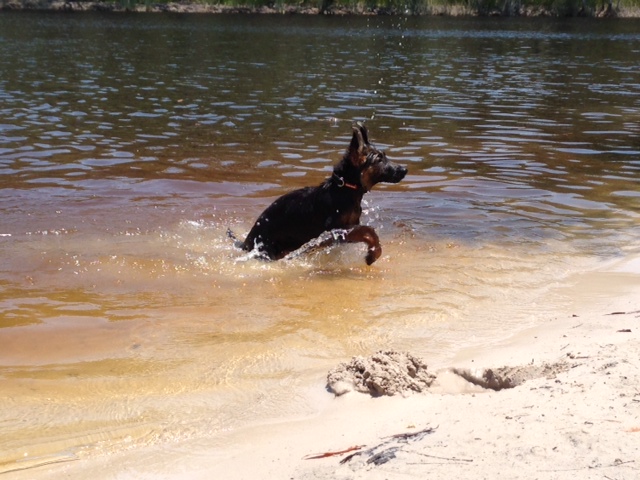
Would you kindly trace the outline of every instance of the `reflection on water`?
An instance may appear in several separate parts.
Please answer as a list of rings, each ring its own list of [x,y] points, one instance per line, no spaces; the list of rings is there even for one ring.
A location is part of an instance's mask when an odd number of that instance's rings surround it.
[[[637,21],[604,22],[537,20],[192,16],[6,14],[0,16],[0,294],[0,369],[6,401],[0,409],[0,472],[35,464],[215,434],[259,419],[314,411],[307,387],[321,389],[326,369],[352,356],[386,348],[408,349],[438,365],[464,346],[488,343],[551,314],[562,300],[552,289],[571,273],[638,248],[640,144],[640,36]],[[367,119],[372,140],[411,171],[400,185],[382,186],[367,196],[364,221],[379,230],[384,256],[372,267],[366,266],[359,246],[340,248],[288,262],[266,263],[246,259],[225,236],[228,227],[243,236],[261,210],[276,196],[292,188],[321,182],[346,148],[352,120]]]

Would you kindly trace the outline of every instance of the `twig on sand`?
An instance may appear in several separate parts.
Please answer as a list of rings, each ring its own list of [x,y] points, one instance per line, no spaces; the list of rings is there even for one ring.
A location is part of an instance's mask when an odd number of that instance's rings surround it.
[[[448,462],[461,463],[472,463],[474,459],[468,459],[452,457],[445,457],[426,454],[418,452],[414,452],[415,454],[426,457],[438,460],[443,460]]]
[[[365,445],[356,445],[343,450],[337,451],[326,452],[318,454],[312,454],[302,458],[306,460],[311,459],[316,459],[327,458],[327,457],[340,455],[357,450],[359,450],[365,447]]]
[[[395,452],[401,447],[393,447],[377,452],[374,451],[392,442],[403,443],[410,441],[416,441],[433,432],[438,428],[428,427],[416,432],[403,433],[392,435],[388,437],[384,437],[386,440],[373,447],[363,451],[361,450],[367,445],[357,445],[342,450],[325,452],[316,454],[311,454],[303,457],[304,460],[319,459],[341,455],[351,452],[356,452],[341,460],[341,464],[349,461],[357,455],[366,454],[371,456],[366,463],[374,463],[377,465],[384,463],[395,457]]]
[[[627,311],[629,312],[621,311],[617,311],[606,314],[606,316],[619,315],[628,315],[640,313],[640,310],[636,310],[634,311]]]
[[[403,433],[392,435],[388,437],[382,437],[384,438],[388,438],[402,440],[417,440],[424,436],[428,434],[433,433],[438,427],[432,428],[434,427],[428,427],[424,429],[416,432],[411,432]],[[419,436],[420,438],[415,438]]]
[[[598,465],[582,467],[565,469],[558,469],[540,470],[540,472],[563,472],[574,471],[598,469],[617,467],[631,463],[635,463],[635,460],[623,461],[620,459],[615,459],[613,463],[605,465]]]
[[[393,442],[400,443],[408,443],[408,441],[416,441],[420,440],[425,436],[434,432],[438,427],[428,427],[424,429],[416,432],[396,434],[389,437],[384,437],[387,439],[379,444],[366,450],[356,452],[342,459],[339,464],[343,464],[348,462],[358,455],[368,455],[367,463],[373,463],[376,465],[384,464],[395,457],[395,453],[402,447],[398,446],[387,446]],[[388,448],[380,450],[383,446]]]

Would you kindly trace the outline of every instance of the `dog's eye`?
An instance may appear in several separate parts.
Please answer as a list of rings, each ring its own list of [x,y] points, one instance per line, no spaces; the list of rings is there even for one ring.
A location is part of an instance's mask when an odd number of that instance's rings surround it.
[[[368,154],[366,159],[368,164],[371,164],[376,163],[382,161],[382,156],[380,153],[376,152],[372,152]]]

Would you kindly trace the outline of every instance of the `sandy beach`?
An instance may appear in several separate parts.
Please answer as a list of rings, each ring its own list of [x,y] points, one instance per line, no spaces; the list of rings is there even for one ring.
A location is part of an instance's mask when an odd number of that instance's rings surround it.
[[[216,468],[227,478],[364,479],[439,478],[475,479],[514,478],[562,479],[575,477],[589,479],[634,479],[640,476],[640,360],[640,272],[637,259],[577,277],[566,289],[573,299],[572,310],[544,320],[538,327],[519,333],[503,344],[462,352],[451,366],[474,371],[505,366],[515,367],[527,380],[515,388],[492,391],[469,384],[446,368],[439,371],[437,380],[429,392],[402,397],[371,398],[356,392],[333,399],[317,417],[287,424],[265,426],[242,433],[250,444],[222,459]],[[345,451],[357,446],[364,448],[317,459],[304,459],[308,455]]]
[[[561,288],[571,301],[567,310],[552,318],[540,318],[539,326],[517,333],[496,345],[484,345],[458,352],[448,365],[433,365],[436,380],[425,393],[375,397],[353,392],[336,397],[325,390],[323,378],[310,387],[317,404],[317,414],[300,418],[283,419],[228,432],[213,440],[190,440],[164,448],[134,449],[111,455],[76,454],[68,458],[58,457],[51,464],[35,459],[40,466],[6,473],[2,478],[107,478],[339,479],[455,478],[460,479],[563,479],[567,478],[631,480],[640,477],[640,261],[635,257],[574,277]],[[471,384],[453,370],[480,378],[487,368],[496,370],[505,366],[519,385],[495,391]]]

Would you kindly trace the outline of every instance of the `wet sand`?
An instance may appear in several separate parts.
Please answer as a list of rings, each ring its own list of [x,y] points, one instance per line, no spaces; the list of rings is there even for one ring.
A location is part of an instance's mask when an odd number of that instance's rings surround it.
[[[569,477],[630,479],[638,477],[640,445],[640,328],[640,261],[636,256],[599,269],[570,277],[559,289],[573,300],[563,312],[539,318],[539,324],[493,345],[480,345],[457,352],[446,364],[430,366],[438,377],[427,393],[375,398],[352,392],[336,398],[325,390],[321,379],[308,386],[317,408],[316,414],[259,423],[205,440],[192,439],[159,449],[155,447],[94,456],[89,452],[50,459],[58,463],[8,473],[5,478],[212,478],[238,479],[263,478],[330,479],[469,478],[533,478],[548,479]],[[452,367],[474,371],[505,366],[516,367],[531,374],[517,387],[495,391],[470,384],[450,371]]]

